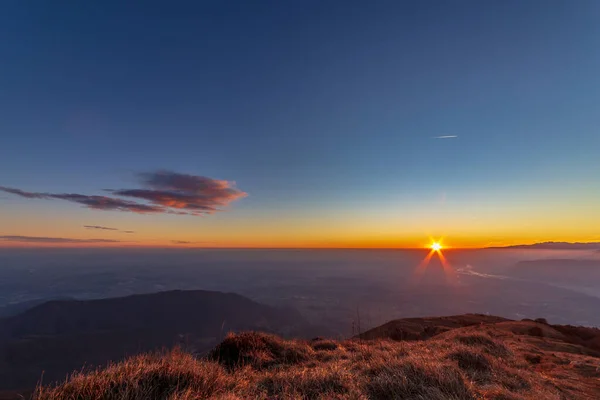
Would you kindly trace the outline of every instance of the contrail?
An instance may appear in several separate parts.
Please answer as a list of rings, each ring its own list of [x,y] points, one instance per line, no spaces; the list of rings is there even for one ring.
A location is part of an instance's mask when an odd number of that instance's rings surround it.
[[[443,135],[445,136],[440,136],[432,137],[435,139],[445,139],[458,138],[458,135]]]

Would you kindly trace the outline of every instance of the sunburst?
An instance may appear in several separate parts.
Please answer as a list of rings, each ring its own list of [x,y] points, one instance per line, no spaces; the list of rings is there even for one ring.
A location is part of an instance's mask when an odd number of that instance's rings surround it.
[[[426,257],[422,261],[416,269],[415,274],[417,277],[423,274],[427,268],[433,256],[436,255],[440,262],[444,272],[447,278],[448,282],[452,282],[456,281],[456,273],[444,255],[442,250],[448,247],[442,244],[442,239],[436,240],[431,240],[430,244],[425,247],[430,250]]]

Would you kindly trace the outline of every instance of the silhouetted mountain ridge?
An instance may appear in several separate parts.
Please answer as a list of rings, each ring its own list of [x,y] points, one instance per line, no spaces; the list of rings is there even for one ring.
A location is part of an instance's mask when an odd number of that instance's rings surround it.
[[[282,311],[255,302],[238,294],[197,290],[199,291],[172,291],[96,300],[53,300],[32,308],[15,317],[6,319],[1,330],[12,335],[24,336],[29,335],[56,335],[132,329],[174,329],[181,332],[191,331],[198,332],[218,332],[224,324],[232,324],[232,327],[268,327],[269,320],[277,318],[291,326],[302,321],[301,315],[293,310]],[[203,314],[195,316],[195,311]]]
[[[74,300],[73,298],[67,297],[60,297],[62,298],[48,299],[36,299],[0,306],[0,319],[17,315],[22,313],[41,304],[47,303],[48,301],[55,300]]]
[[[600,242],[556,242],[551,241],[547,242],[542,242],[538,243],[530,244],[504,246],[486,247],[489,249],[537,249],[560,250],[592,250],[596,249],[600,250]]]

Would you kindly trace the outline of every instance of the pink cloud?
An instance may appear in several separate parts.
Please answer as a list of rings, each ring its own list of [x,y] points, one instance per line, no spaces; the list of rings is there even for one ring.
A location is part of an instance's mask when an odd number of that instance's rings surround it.
[[[166,213],[182,215],[202,215],[221,211],[232,202],[247,196],[248,194],[236,188],[234,182],[213,179],[202,176],[197,176],[166,171],[139,174],[140,182],[143,188],[109,190],[115,197],[69,193],[55,193],[29,192],[19,189],[0,186],[0,191],[31,199],[58,199],[81,204],[90,209],[120,211],[124,211],[144,214],[149,213]],[[122,199],[118,197],[129,197],[145,201],[141,202]]]

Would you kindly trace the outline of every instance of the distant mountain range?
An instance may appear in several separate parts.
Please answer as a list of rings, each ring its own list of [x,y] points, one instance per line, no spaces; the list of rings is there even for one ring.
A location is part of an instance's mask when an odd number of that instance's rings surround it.
[[[527,245],[517,245],[494,247],[486,247],[489,249],[537,249],[560,250],[594,250],[596,249],[600,251],[600,242],[585,242],[587,243],[579,242],[544,242]]]
[[[194,353],[201,353],[210,349],[230,331],[257,330],[288,336],[308,337],[315,334],[315,329],[294,309],[280,309],[260,304],[236,294],[197,290],[193,291],[173,291],[116,298],[84,301],[68,300],[54,300],[34,307],[16,316],[0,319],[0,389],[33,388],[44,373],[44,383],[62,379],[70,372],[86,366],[106,365],[108,361],[116,361],[135,354],[177,346]]]
[[[10,304],[0,306],[0,318],[2,318],[14,316],[34,307],[47,302],[51,300],[74,300],[73,298],[67,297],[59,297],[61,298],[45,299],[37,299]]]

